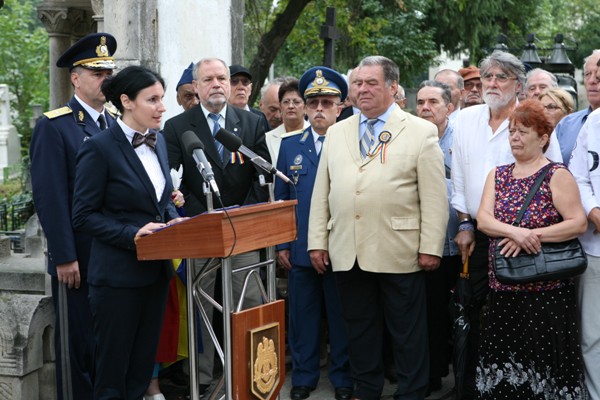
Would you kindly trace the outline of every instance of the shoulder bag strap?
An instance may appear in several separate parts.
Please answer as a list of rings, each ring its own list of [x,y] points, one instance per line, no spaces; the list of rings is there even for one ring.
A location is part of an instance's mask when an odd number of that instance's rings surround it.
[[[514,226],[518,226],[525,212],[532,200],[534,196],[540,187],[543,181],[550,169],[554,164],[552,162],[545,166],[543,171],[538,176],[531,187],[525,200],[513,224]]]

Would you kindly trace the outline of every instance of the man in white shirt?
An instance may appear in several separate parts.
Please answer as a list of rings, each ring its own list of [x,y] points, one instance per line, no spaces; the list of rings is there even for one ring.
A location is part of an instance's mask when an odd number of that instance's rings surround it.
[[[470,283],[473,290],[473,306],[470,316],[472,322],[468,342],[468,350],[465,377],[465,390],[464,399],[471,399],[473,394],[476,365],[478,361],[477,351],[480,331],[478,323],[481,309],[488,291],[488,239],[486,235],[476,230],[476,222],[472,220],[477,214],[487,174],[496,166],[507,164],[514,162],[509,143],[508,119],[518,103],[517,96],[525,81],[525,69],[521,61],[509,53],[496,51],[481,62],[480,66],[484,104],[463,109],[454,122],[454,134],[452,160],[452,181],[453,187],[452,206],[457,211],[459,219],[459,231],[454,240],[459,248],[463,264],[469,256]],[[545,156],[556,162],[562,161],[557,139],[553,137]]]
[[[578,184],[584,208],[588,217],[588,231],[579,238],[588,257],[588,267],[586,271],[577,281],[581,319],[581,345],[585,367],[585,383],[591,398],[595,399],[600,398],[600,370],[598,366],[600,362],[600,301],[600,238],[598,234],[600,230],[600,138],[598,134],[600,127],[600,110],[596,110],[588,116],[587,120],[579,132],[569,166]]]

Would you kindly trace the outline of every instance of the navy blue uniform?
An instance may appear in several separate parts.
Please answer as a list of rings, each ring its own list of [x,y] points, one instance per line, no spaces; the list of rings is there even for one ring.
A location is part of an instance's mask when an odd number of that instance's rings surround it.
[[[71,221],[71,214],[76,162],[76,155],[84,140],[102,131],[77,100],[73,97],[65,107],[47,113],[38,122],[33,133],[30,150],[33,197],[38,216],[47,240],[48,254],[48,272],[51,276],[53,297],[56,314],[55,335],[57,375],[57,383],[62,381],[62,369],[60,357],[60,329],[59,318],[61,310],[58,304],[58,283],[56,266],[78,260],[81,279],[80,289],[67,289],[71,369],[71,375],[74,399],[92,399],[93,341],[91,315],[88,302],[87,267],[90,253],[91,237],[73,229]],[[113,117],[106,111],[105,116],[108,127],[116,123]],[[61,384],[57,385],[59,400],[63,398]]]
[[[288,276],[288,298],[289,314],[288,341],[293,360],[292,386],[316,387],[320,374],[320,328],[324,306],[326,311],[329,332],[330,360],[328,377],[335,388],[352,387],[352,382],[349,371],[348,350],[348,342],[337,288],[331,267],[322,275],[318,274],[311,264],[307,246],[308,227],[310,204],[319,161],[315,146],[311,127],[307,127],[301,134],[288,137],[282,140],[276,168],[284,173],[295,183],[297,192],[297,241],[276,246],[278,251],[289,249],[292,268]],[[275,185],[275,197],[283,200],[296,199],[296,193],[291,186],[278,180]]]

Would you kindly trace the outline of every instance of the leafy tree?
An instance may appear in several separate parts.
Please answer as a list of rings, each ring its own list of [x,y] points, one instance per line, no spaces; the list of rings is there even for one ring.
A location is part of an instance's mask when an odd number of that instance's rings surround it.
[[[36,10],[39,0],[7,0],[0,12],[0,74],[0,83],[7,84],[11,93],[14,97],[11,101],[11,110],[13,117],[13,123],[21,136],[21,143],[26,155],[32,133],[29,123],[32,114],[31,104],[41,104],[43,109],[48,108],[48,77],[49,73],[48,36],[37,17]]]
[[[342,36],[336,43],[335,69],[343,73],[357,65],[361,58],[370,55],[383,55],[394,60],[400,66],[402,83],[411,83],[427,69],[437,55],[436,46],[433,40],[433,30],[421,10],[426,7],[426,0],[311,0],[305,7],[275,58],[275,76],[290,75],[299,77],[308,68],[323,63],[323,41],[319,37],[321,26],[325,23],[326,7],[335,7],[337,11],[337,26]],[[246,59],[252,59],[256,53],[251,43],[255,40],[259,32],[269,28],[273,14],[264,13],[269,7],[270,2],[248,0],[246,19]],[[255,80],[255,90],[259,90],[262,80]],[[287,2],[280,1],[276,10],[283,8]]]

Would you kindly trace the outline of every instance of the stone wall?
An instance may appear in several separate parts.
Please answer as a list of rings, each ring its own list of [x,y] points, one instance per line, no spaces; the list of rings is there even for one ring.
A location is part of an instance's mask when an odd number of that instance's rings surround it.
[[[0,400],[56,400],[55,379],[54,328],[54,310],[51,297],[47,293],[47,277],[42,249],[43,240],[36,218],[33,216],[24,232],[29,232],[25,238],[25,254],[10,254],[10,238],[0,238]]]

